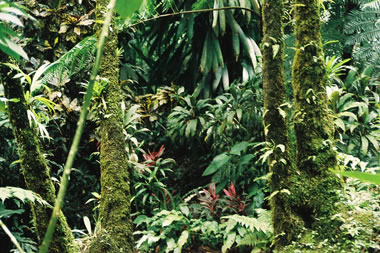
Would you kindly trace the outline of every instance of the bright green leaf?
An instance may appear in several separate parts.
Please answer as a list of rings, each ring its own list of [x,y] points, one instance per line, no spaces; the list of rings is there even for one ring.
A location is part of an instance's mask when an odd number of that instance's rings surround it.
[[[135,11],[139,9],[143,1],[144,0],[118,0],[115,8],[118,13],[121,17],[121,18],[125,19],[132,15]]]
[[[335,173],[348,177],[352,177],[360,180],[367,183],[371,183],[375,184],[380,185],[380,174],[374,174],[362,172],[350,171],[332,171]]]
[[[223,153],[215,157],[211,163],[203,173],[202,176],[207,176],[214,173],[215,172],[221,167],[227,163],[231,158],[232,157],[226,154],[227,153]]]

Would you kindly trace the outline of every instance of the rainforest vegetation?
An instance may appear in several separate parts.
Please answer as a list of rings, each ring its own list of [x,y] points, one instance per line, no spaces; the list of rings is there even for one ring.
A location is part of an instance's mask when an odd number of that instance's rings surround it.
[[[20,1],[0,0],[0,252],[53,253],[213,252],[303,252],[380,252],[380,0],[75,0],[28,0]]]

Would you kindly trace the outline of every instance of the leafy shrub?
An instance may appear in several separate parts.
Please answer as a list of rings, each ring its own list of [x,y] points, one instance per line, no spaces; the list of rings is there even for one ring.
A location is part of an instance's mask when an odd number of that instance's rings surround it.
[[[193,218],[189,208],[185,204],[181,204],[178,210],[170,210],[172,211],[163,210],[150,217],[143,215],[138,216],[134,221],[137,227],[145,229],[134,232],[136,236],[140,237],[137,241],[137,248],[142,252],[150,252],[154,250],[157,252],[181,252],[181,249],[196,250],[197,245],[208,246],[212,248],[220,249],[224,252],[233,247],[238,248],[240,247],[245,248],[259,249],[270,243],[272,236],[271,220],[269,212],[262,209],[258,209],[258,218],[247,217],[235,214],[235,215],[222,217],[223,222],[209,221]]]

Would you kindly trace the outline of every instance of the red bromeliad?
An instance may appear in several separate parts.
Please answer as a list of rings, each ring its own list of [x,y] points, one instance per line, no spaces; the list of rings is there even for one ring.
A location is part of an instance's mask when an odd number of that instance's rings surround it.
[[[147,162],[146,166],[154,166],[156,162],[156,160],[163,154],[165,147],[164,149],[164,145],[162,145],[159,150],[160,151],[154,152],[154,151],[152,152],[148,150],[148,152],[147,154],[143,154],[144,159],[145,157],[145,162]]]
[[[230,208],[237,210],[238,210],[239,213],[243,212],[246,206],[246,204],[242,202],[241,198],[236,194],[236,190],[233,182],[231,182],[230,187],[229,185],[228,190],[224,189],[223,190],[226,195],[228,199],[228,203]]]

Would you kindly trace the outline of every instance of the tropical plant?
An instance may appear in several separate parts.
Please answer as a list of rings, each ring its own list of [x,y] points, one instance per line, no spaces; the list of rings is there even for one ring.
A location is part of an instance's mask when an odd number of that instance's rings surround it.
[[[154,163],[149,156],[148,159],[143,163],[135,163],[135,169],[133,174],[134,178],[134,185],[133,185],[135,193],[131,200],[131,201],[141,213],[145,213],[149,214],[156,208],[162,208],[167,209],[171,203],[172,209],[175,205],[174,200],[172,195],[168,189],[166,182],[168,179],[168,174],[173,172],[171,168],[176,162],[172,159],[168,158],[164,159],[160,158],[154,160]]]
[[[344,29],[345,33],[349,35],[347,42],[348,43],[354,46],[353,56],[357,59],[358,64],[360,62],[366,62],[374,65],[377,72],[380,67],[377,60],[379,58],[380,48],[380,24],[378,20],[378,17],[380,13],[380,5],[378,0],[366,0],[364,1],[360,1],[360,10],[353,10],[350,14],[348,18],[348,22],[345,23]]]
[[[192,250],[196,250],[197,245],[207,246],[218,249],[222,248],[222,253],[233,247],[236,248],[246,248],[259,249],[269,244],[272,236],[271,220],[269,211],[261,209],[257,210],[258,216],[257,218],[242,216],[237,214],[229,216],[222,217],[223,222],[219,223],[215,221],[207,221],[193,218],[189,207],[185,204],[180,204],[178,210],[170,210],[172,211],[163,210],[150,217],[143,215],[138,216],[134,221],[138,229],[145,228],[145,230],[137,230],[134,234],[140,237],[137,242],[137,248],[143,252],[148,252],[155,250],[158,252],[181,252],[181,249]]]
[[[19,17],[26,17],[30,19],[34,19],[29,15],[27,14],[24,7],[18,3],[6,0],[2,0],[0,3],[0,50],[6,54],[20,61],[20,56],[28,61],[28,56],[21,46],[16,43],[11,39],[15,38],[20,39],[21,37],[19,33],[12,29],[14,27],[22,27],[24,26]]]
[[[352,154],[362,159],[373,163],[377,163],[379,158],[378,154],[379,150],[379,130],[380,128],[378,120],[380,113],[379,109],[377,105],[380,101],[378,93],[379,83],[371,78],[374,69],[373,66],[369,66],[360,72],[357,68],[351,68],[346,77],[345,81],[338,81],[338,85],[332,86],[327,88],[331,110],[335,119],[335,124],[339,130],[337,133],[339,139],[338,146],[341,150],[347,154]]]
[[[44,200],[37,194],[31,191],[16,187],[8,187],[0,187],[0,225],[2,228],[10,238],[12,242],[16,247],[19,252],[35,252],[37,249],[37,243],[32,240],[24,235],[24,230],[27,229],[26,226],[20,225],[21,224],[15,226],[18,231],[11,232],[3,222],[2,219],[8,219],[12,216],[16,214],[20,214],[24,212],[23,204],[28,203],[37,203],[46,206],[51,207],[51,205]],[[5,200],[12,199],[17,202],[20,201],[17,205],[20,208],[16,209],[7,209]],[[16,252],[13,249],[12,252]]]
[[[236,247],[241,247],[248,246],[252,248],[252,253],[262,248],[264,248],[271,242],[273,234],[271,223],[271,219],[270,212],[266,210],[262,209],[257,209],[258,217],[256,218],[244,216],[236,214],[228,216],[224,216],[221,218],[226,220],[226,222],[220,225],[221,229],[224,234],[224,242],[222,248],[223,253],[230,249],[236,242]]]
[[[144,227],[148,230],[142,230],[134,232],[135,235],[141,236],[136,243],[136,248],[144,252],[148,252],[152,249],[155,249],[159,252],[168,252],[172,251],[180,253],[182,249],[190,244],[192,240],[191,237],[191,229],[195,224],[189,217],[189,210],[187,206],[182,206],[181,211],[173,210],[169,211],[167,210],[163,210],[150,217],[143,215],[138,216],[134,221],[137,227]]]
[[[142,87],[154,90],[162,84],[179,83],[191,92],[196,88],[196,84],[200,83],[201,97],[206,98],[228,89],[233,79],[238,76],[251,74],[259,61],[261,54],[257,44],[260,39],[260,2],[255,0],[243,1],[189,1],[177,0],[173,1],[161,0],[147,1],[147,7],[138,18],[135,25],[130,26],[122,36],[126,38],[124,45],[125,52],[136,52],[137,54],[125,55],[124,72],[127,78],[137,77]],[[218,8],[230,8],[230,10],[211,11],[213,7]],[[132,29],[143,24],[145,28],[132,32]],[[149,18],[148,22],[138,20]],[[160,14],[166,17],[160,19]],[[160,33],[164,29],[166,34]],[[163,70],[160,66],[167,66]],[[170,71],[177,68],[179,71]]]

